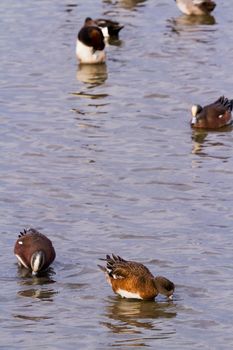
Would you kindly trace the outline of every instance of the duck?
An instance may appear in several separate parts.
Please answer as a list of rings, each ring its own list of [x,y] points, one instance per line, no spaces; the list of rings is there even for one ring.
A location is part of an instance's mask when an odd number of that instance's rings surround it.
[[[215,8],[216,7],[216,3],[212,0],[175,0],[177,5],[181,12],[182,12],[187,15],[207,15],[211,13]]]
[[[120,30],[124,28],[124,26],[119,23],[119,22],[108,19],[104,19],[100,18],[101,19],[95,19],[94,22],[102,31],[103,34],[105,38],[113,37],[118,38]]]
[[[106,261],[106,266],[98,265],[98,266],[105,274],[108,282],[112,288],[113,292],[119,295],[123,298],[146,300],[153,300],[159,293],[166,296],[168,299],[172,299],[175,288],[174,283],[162,276],[153,276],[149,269],[141,263],[130,261],[125,260],[119,256],[112,254],[112,256],[106,254],[106,258],[100,260]]]
[[[25,229],[19,235],[14,247],[14,253],[18,261],[19,266],[31,270],[33,276],[37,275],[41,271],[46,270],[54,260],[56,256],[55,250],[50,239],[40,232],[33,228]]]
[[[87,17],[82,28],[80,30],[77,37],[76,46],[76,54],[77,58],[81,63],[86,64],[90,64],[105,63],[106,59],[105,46],[104,36],[102,31],[90,17]]]
[[[232,124],[232,116],[233,100],[230,100],[221,95],[214,103],[207,105],[203,107],[197,104],[192,106],[191,109],[192,116],[191,123],[191,127],[195,128],[210,129],[218,129],[225,126]]]

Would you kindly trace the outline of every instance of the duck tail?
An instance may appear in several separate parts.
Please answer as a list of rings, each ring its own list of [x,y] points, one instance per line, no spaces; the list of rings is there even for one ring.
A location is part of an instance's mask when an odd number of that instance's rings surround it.
[[[98,264],[97,265],[100,269],[102,271],[106,273],[107,271],[105,267]]]
[[[229,101],[229,108],[231,112],[233,109],[233,99]]]
[[[218,104],[222,104],[220,105],[224,106],[231,111],[232,111],[233,107],[233,98],[232,100],[228,100],[230,99],[224,97],[224,95],[220,97],[216,100],[216,102],[214,103]]]

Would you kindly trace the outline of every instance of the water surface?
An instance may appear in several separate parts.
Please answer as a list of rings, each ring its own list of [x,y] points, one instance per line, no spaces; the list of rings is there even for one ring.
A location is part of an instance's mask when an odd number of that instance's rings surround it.
[[[3,1],[0,6],[1,24],[1,115],[0,144],[1,148],[0,169],[1,242],[0,271],[1,288],[0,345],[1,349],[111,349],[143,348],[182,349],[233,349],[232,325],[232,249],[233,189],[232,129],[219,132],[194,132],[189,127],[190,107],[193,103],[208,104],[223,94],[232,99],[233,44],[231,39],[232,27],[231,5],[225,0],[218,4],[213,17],[193,20],[181,15],[173,1],[136,1],[132,0],[71,2],[67,1]],[[173,303],[160,297],[154,302],[125,301],[114,295],[97,266],[98,259],[111,252],[145,263],[153,273],[167,276],[177,285]],[[119,41],[111,42],[107,48],[108,62],[104,66],[80,67],[75,59],[75,42],[77,33],[86,16],[114,18],[124,24]],[[19,231],[32,225],[52,239],[58,256],[48,274],[39,278],[32,278],[17,268],[13,247]]]

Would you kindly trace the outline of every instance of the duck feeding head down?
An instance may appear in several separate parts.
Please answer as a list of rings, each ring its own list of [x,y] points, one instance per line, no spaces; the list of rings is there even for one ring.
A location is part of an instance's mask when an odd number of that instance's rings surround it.
[[[192,115],[191,123],[191,127],[195,128],[210,129],[218,129],[225,126],[232,124],[232,116],[233,100],[228,99],[222,96],[213,103],[203,107],[199,105],[193,105],[191,109]]]
[[[131,261],[127,261],[123,259],[119,256],[112,254],[112,258],[110,255],[106,255],[106,259],[99,259],[106,261],[106,266],[102,266],[98,265],[101,270],[105,273],[107,280],[114,292],[124,298],[129,298],[145,300],[153,300],[159,293],[166,296],[167,298],[172,299],[175,288],[174,283],[164,277],[160,276],[154,277],[147,267],[140,263]]]
[[[51,241],[47,237],[36,230],[32,228],[24,231],[20,233],[19,237],[15,243],[14,252],[18,260],[19,265],[27,269],[31,270],[33,275],[37,275],[39,271],[46,270],[54,260],[56,255],[54,248]]]
[[[80,62],[84,64],[89,64],[104,63],[106,59],[106,55],[104,50],[105,46],[104,37],[102,31],[90,17],[87,17],[84,23],[84,25],[81,29],[78,34],[76,45],[76,55]]]

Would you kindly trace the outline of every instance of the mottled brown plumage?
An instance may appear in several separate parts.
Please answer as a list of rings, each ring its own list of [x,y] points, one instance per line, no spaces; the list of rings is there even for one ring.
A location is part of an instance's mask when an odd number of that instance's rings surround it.
[[[107,279],[112,288],[115,293],[127,298],[136,298],[140,299],[149,300],[153,299],[160,293],[168,297],[172,298],[173,293],[175,287],[173,283],[166,278],[161,276],[154,277],[148,268],[142,264],[137,262],[127,261],[123,259],[119,256],[112,254],[112,258],[110,255],[106,255],[106,259],[100,259],[106,261],[106,267],[98,265],[101,270],[105,272]]]

